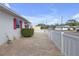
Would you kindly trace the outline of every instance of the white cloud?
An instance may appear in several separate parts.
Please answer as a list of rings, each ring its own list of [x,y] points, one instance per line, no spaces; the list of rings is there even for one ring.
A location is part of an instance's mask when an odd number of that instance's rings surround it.
[[[57,18],[55,18],[51,15],[46,15],[42,16],[35,16],[37,17],[29,16],[22,16],[24,17],[31,22],[32,22],[33,25],[38,25],[36,24],[42,23],[46,24],[47,23],[49,25],[54,24],[58,22],[59,24],[60,20]]]
[[[8,4],[10,3],[5,3],[3,4],[9,8],[10,8],[12,7]]]
[[[79,12],[78,14],[76,14],[72,17],[75,18],[79,18]]]
[[[23,14],[23,17],[30,21],[30,23],[31,21],[33,25],[40,24],[38,23],[50,24],[48,25],[54,24],[58,22],[59,24],[59,20],[55,15],[57,12],[57,10],[52,8],[53,9],[48,10],[52,12],[51,13],[43,14],[39,16],[38,15],[36,16],[24,16]]]
[[[58,25],[60,21],[58,20],[60,19],[53,19],[53,21],[49,22],[48,21],[48,25],[50,25],[58,23]]]
[[[33,25],[35,25],[39,23],[41,23],[41,22],[43,19],[39,17],[28,16],[24,16],[28,21],[32,22]]]
[[[79,21],[79,13],[78,13],[76,14],[71,18],[78,20],[76,21]]]

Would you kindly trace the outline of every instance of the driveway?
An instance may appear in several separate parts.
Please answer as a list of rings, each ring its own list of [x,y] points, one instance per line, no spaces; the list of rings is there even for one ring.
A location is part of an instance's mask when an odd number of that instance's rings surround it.
[[[54,44],[49,38],[46,32],[35,32],[34,36],[30,38],[21,38],[17,40],[15,40],[10,44],[5,44],[0,46],[0,55],[3,56],[57,56],[61,55],[60,51],[58,50]]]

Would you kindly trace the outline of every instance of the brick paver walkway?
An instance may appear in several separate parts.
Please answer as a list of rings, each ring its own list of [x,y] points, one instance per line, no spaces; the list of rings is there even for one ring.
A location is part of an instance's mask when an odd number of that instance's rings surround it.
[[[49,38],[46,33],[42,32],[40,32],[42,33],[38,32],[36,33],[35,33],[33,37],[29,38],[22,38],[14,41],[10,44],[5,44],[1,46],[0,47],[0,55],[5,55],[8,56],[6,55],[13,56],[56,56],[61,55],[60,51],[57,49],[53,43]]]

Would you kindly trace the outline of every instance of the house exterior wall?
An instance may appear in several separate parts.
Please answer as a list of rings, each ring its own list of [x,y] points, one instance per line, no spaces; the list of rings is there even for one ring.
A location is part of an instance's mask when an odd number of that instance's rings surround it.
[[[55,30],[68,30],[68,28],[55,28]]]
[[[22,28],[25,28],[25,24],[23,20],[22,23]]]
[[[14,36],[17,40],[21,35],[20,34],[20,30],[22,29],[18,28],[17,28],[14,30],[13,22],[14,16],[8,14],[2,11],[0,11],[0,45],[6,42],[7,42],[8,39],[13,40]],[[19,17],[18,20],[20,20]]]
[[[63,30],[68,30],[68,28],[63,28]]]

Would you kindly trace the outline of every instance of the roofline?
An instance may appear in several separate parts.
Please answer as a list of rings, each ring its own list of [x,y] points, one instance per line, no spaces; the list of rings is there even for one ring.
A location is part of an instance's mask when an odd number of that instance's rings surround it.
[[[4,8],[4,9],[9,11],[10,12],[14,14],[18,17],[22,18],[23,20],[29,22],[27,23],[32,23],[30,22],[25,18],[20,15],[11,9],[1,3],[0,2],[0,6]]]

